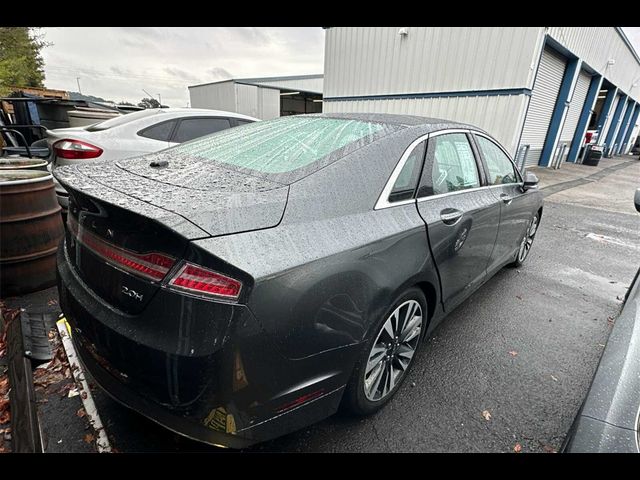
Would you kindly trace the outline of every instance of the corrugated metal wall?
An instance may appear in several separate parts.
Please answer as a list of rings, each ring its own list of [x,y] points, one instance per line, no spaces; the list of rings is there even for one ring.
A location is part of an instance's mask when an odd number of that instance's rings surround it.
[[[269,88],[259,88],[258,90],[258,113],[257,117],[262,120],[266,120],[276,118],[280,116],[280,90]]]
[[[400,27],[332,27],[326,31],[324,112],[357,111],[412,113],[474,123],[496,135],[511,152],[515,154],[527,104],[526,97],[515,100],[500,96],[480,98],[475,96],[444,96],[437,98],[384,98],[378,99],[348,98],[337,101],[341,97],[365,97],[374,95],[435,94],[482,90],[532,88],[538,59],[546,34],[583,61],[586,67],[599,73],[637,100],[640,95],[640,87],[631,91],[633,82],[640,78],[640,63],[615,27],[406,27],[408,35],[399,35]],[[530,152],[528,162],[537,164],[547,133],[560,82],[557,76],[545,101],[532,100],[521,144],[536,144],[537,152]],[[576,102],[583,95],[584,80],[582,76],[569,109],[560,141],[571,142],[583,100]],[[511,123],[498,121],[489,114],[502,109],[505,101],[518,105],[519,111],[504,112],[505,118],[516,119]],[[616,60],[613,66],[607,64],[610,59]]]
[[[567,144],[562,161],[565,161],[575,134],[577,125],[584,106],[591,80],[591,75],[583,70],[579,74],[571,101],[567,113],[562,131],[559,138],[559,145]]]
[[[582,60],[593,69],[633,98],[640,102],[640,87],[632,88],[633,83],[640,77],[640,65],[616,29],[612,27],[549,27],[548,34]],[[615,60],[615,64],[611,66],[607,64],[610,59]]]
[[[250,85],[235,84],[236,98],[236,103],[235,112],[243,114],[258,117],[258,87]]]
[[[541,27],[407,27],[408,36],[398,35],[399,27],[333,27],[326,31],[324,97],[338,96],[473,90],[531,87],[541,37],[543,33]]]
[[[191,108],[205,108],[222,110],[227,111],[236,111],[235,90],[234,83],[231,81],[220,83],[189,87],[190,101]]]
[[[565,59],[553,50],[545,48],[542,55],[525,122],[520,143],[522,145],[530,145],[526,162],[527,166],[537,165],[540,158],[563,77],[566,65]]]
[[[521,125],[526,99],[525,95],[498,96],[496,97],[481,96],[469,97],[457,97],[406,99],[369,100],[356,100],[329,102],[324,103],[323,112],[362,112],[395,113],[428,116],[438,118],[454,118],[458,121],[474,124],[488,131],[514,155],[520,129],[514,129],[514,125]]]
[[[276,89],[259,87],[254,85],[239,84],[232,81],[220,83],[189,87],[191,107],[196,108],[207,108],[235,112],[255,117],[263,120],[280,117],[280,91]]]

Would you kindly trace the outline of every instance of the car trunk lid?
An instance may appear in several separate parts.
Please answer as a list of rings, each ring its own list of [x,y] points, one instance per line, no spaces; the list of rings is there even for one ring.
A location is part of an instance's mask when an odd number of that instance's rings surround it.
[[[67,235],[67,249],[69,262],[86,284],[106,302],[126,313],[135,314],[141,312],[166,279],[149,277],[145,269],[160,270],[171,264],[178,266],[190,240],[272,227],[278,224],[285,210],[288,187],[258,179],[243,178],[242,174],[229,173],[214,169],[193,175],[191,185],[187,174],[179,175],[172,169],[146,171],[135,159],[131,162],[112,163],[102,162],[87,166],[70,166],[57,168],[53,173],[70,194]],[[161,257],[173,259],[167,263]],[[143,157],[148,166],[149,160]]]

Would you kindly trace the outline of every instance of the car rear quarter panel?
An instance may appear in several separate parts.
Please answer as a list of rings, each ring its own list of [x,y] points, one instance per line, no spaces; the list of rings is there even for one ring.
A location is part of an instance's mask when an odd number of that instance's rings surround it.
[[[373,209],[380,192],[405,148],[417,137],[415,133],[401,132],[391,141],[376,142],[292,185],[286,210],[280,225],[275,228],[195,241],[199,246],[250,274],[256,281],[247,305],[268,333],[272,334],[288,358],[305,358],[321,352],[362,342],[370,334],[371,328],[384,314],[397,294],[409,286],[428,281],[439,292],[437,276],[430,256],[425,225],[413,203],[380,210]]]

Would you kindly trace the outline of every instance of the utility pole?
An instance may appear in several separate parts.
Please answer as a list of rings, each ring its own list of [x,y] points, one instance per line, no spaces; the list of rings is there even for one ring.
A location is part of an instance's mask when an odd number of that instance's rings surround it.
[[[160,106],[161,109],[162,107],[162,105],[161,96],[159,92],[158,94]]]
[[[80,84],[80,77],[76,77],[79,93],[82,94]]]

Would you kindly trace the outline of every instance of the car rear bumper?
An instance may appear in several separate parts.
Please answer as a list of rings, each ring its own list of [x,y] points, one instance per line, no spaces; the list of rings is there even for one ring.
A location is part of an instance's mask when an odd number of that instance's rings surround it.
[[[97,297],[69,265],[62,245],[58,252],[58,287],[61,307],[72,329],[72,339],[83,364],[99,386],[117,401],[170,430],[192,439],[219,446],[241,448],[291,432],[330,416],[337,410],[359,346],[355,345],[327,352],[303,360],[290,360],[281,355],[246,307],[236,306],[242,313],[233,315],[239,327],[226,333],[224,344],[214,353],[202,359],[157,350],[128,338],[112,329],[103,319],[105,315],[113,315],[113,310]],[[169,391],[187,391],[195,383],[200,385],[193,394],[185,395],[187,402],[172,404],[166,400]],[[101,336],[114,344],[113,358],[99,355]],[[122,361],[121,349],[126,349],[124,358],[130,358],[131,370]],[[151,380],[142,375],[146,372],[158,373]],[[153,363],[157,371],[152,371],[148,363]],[[136,320],[123,318],[121,323]]]
[[[82,364],[92,376],[98,386],[117,402],[171,431],[191,439],[219,447],[239,449],[274,438],[325,418],[335,413],[341,400],[344,387],[340,387],[315,400],[285,414],[268,419],[234,433],[226,433],[231,421],[228,412],[222,408],[215,409],[209,424],[224,427],[225,431],[218,431],[205,427],[204,424],[174,413],[162,406],[149,401],[125,386],[102,368],[79,342],[73,341]]]

